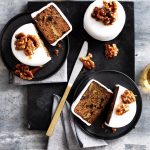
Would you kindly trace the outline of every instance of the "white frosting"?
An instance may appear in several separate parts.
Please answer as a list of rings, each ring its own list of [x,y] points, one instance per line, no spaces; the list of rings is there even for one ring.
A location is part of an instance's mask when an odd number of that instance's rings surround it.
[[[21,63],[31,66],[41,66],[45,64],[51,60],[51,58],[52,57],[48,56],[48,50],[45,48],[43,43],[38,35],[37,31],[35,27],[32,23],[27,23],[29,24],[26,24],[17,29],[13,35],[12,39],[11,44],[12,51],[14,55]],[[30,34],[31,35],[37,35],[35,36],[39,39],[40,45],[36,50],[35,49],[33,56],[32,54],[30,59],[30,57],[25,55],[23,50],[16,50],[15,47],[15,43],[16,39],[15,36],[20,33],[22,32],[26,35]]]
[[[114,108],[111,116],[110,119],[109,123],[107,123],[105,122],[106,125],[113,128],[118,128],[123,127],[129,124],[133,119],[136,113],[137,106],[136,105],[136,101],[130,104],[129,105],[129,111],[128,111],[122,115],[117,115],[116,112],[116,107],[120,104],[122,100],[121,99],[121,95],[125,92],[123,91],[127,90],[126,88],[120,85],[116,85],[116,87],[120,87],[119,88],[116,99],[114,106]]]
[[[84,28],[87,32],[90,35],[94,38],[101,41],[108,41],[113,39],[119,35],[119,34],[122,30],[124,26],[126,17],[124,9],[121,4],[117,1],[115,0],[115,1],[117,4],[117,17],[115,22],[111,25],[105,25],[101,22],[100,21],[96,21],[95,19],[91,17],[91,15],[93,11],[96,6],[99,7],[103,7],[103,0],[96,0],[89,6],[85,13],[84,18],[83,25],[84,23]],[[112,0],[106,0],[108,2]]]
[[[72,25],[71,24],[66,17],[58,7],[57,5],[51,2],[52,3],[50,3],[43,7],[39,10],[35,12],[32,13],[31,16],[33,19],[35,17],[45,9],[51,6],[51,5],[55,7],[58,12],[59,12],[62,17],[66,22],[69,26],[70,28],[70,30],[64,34],[62,35],[64,36],[62,36],[53,43],[50,45],[54,46],[67,35],[72,31]]]
[[[71,110],[73,114],[83,121],[86,125],[90,126],[91,124],[85,120],[80,116],[76,113],[75,112],[74,110],[77,105],[79,102],[81,98],[88,88],[90,84],[94,81],[100,85],[101,87],[105,88],[108,92],[113,93],[112,91],[102,84],[96,80],[92,79],[86,84],[86,85],[79,95],[73,103],[71,107]]]

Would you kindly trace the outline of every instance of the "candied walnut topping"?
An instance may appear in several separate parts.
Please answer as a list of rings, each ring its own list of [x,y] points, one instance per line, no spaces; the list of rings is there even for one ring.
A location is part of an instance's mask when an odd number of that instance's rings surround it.
[[[38,38],[34,35],[27,35],[27,37],[24,33],[20,33],[15,36],[16,39],[15,44],[15,49],[18,50],[23,50],[26,56],[30,56],[34,54],[34,50],[36,50],[39,46],[40,44]]]
[[[136,101],[136,98],[133,92],[129,90],[125,90],[125,91],[121,96],[122,102],[126,104],[129,104]]]
[[[116,114],[118,115],[122,115],[128,111],[129,111],[129,105],[127,104],[123,104],[123,103],[119,105],[116,109]]]
[[[117,5],[115,1],[112,1],[108,3],[105,1],[103,1],[103,6],[102,8],[96,7],[94,9],[91,15],[96,21],[100,21],[103,22],[104,25],[110,25],[114,23],[112,22],[115,22],[117,15]]]
[[[91,69],[95,68],[95,64],[94,61],[91,60],[92,56],[93,57],[91,53],[89,53],[86,57],[82,58],[84,57],[80,58],[80,60],[83,64],[83,66],[87,69],[91,70]]]
[[[116,44],[105,44],[105,56],[108,58],[113,58],[117,56],[119,51],[119,49],[118,49]]]
[[[14,71],[16,75],[23,79],[28,80],[32,80],[34,78],[34,74],[38,71],[39,71],[40,67],[36,67],[31,70],[29,66],[22,64],[17,64],[15,67],[15,71]]]
[[[34,78],[32,77],[34,77],[32,72],[29,67],[29,66],[22,64],[17,64],[15,68],[15,74],[19,76],[21,78],[26,80],[30,80]]]
[[[58,43],[57,44],[53,52],[54,54],[54,55],[58,56],[59,54],[59,50],[63,50],[63,47],[61,43],[60,42]]]

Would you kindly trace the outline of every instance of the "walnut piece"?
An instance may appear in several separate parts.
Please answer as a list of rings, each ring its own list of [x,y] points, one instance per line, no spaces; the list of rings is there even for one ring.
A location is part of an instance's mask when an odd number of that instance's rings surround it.
[[[136,101],[136,98],[133,92],[129,90],[125,90],[125,91],[121,96],[122,102],[125,104],[129,104]]]
[[[96,7],[94,9],[91,15],[96,21],[100,21],[103,22],[104,25],[110,25],[114,22],[115,22],[117,15],[117,5],[115,1],[112,1],[108,3],[105,1],[103,1],[103,6],[102,8]]]
[[[38,38],[34,35],[27,35],[27,37],[24,33],[20,33],[15,36],[16,39],[15,44],[15,49],[18,50],[23,50],[26,56],[30,56],[34,54],[34,50],[36,50],[39,46],[40,44]]]
[[[117,56],[119,51],[119,49],[118,49],[116,44],[105,44],[105,56],[108,58],[113,58]]]
[[[14,71],[16,75],[23,79],[28,80],[32,80],[34,78],[34,74],[38,72],[41,67],[36,67],[32,69],[30,69],[30,67],[26,65],[22,64],[17,64],[15,67],[15,71]]]
[[[116,114],[118,115],[122,115],[128,111],[129,111],[129,105],[127,104],[123,104],[123,103],[119,105],[116,109]]]
[[[80,58],[80,60],[83,64],[83,66],[87,69],[91,70],[91,69],[95,68],[95,65],[94,61],[91,60],[92,56],[93,57],[91,53],[90,53],[85,57]]]
[[[32,77],[34,77],[32,72],[29,67],[29,66],[22,64],[17,64],[15,67],[15,74],[21,78],[26,80],[30,80],[34,78]]]

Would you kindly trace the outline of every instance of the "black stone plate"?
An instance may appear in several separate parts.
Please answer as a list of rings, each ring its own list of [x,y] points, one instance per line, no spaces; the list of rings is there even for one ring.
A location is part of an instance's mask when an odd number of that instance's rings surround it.
[[[1,34],[0,44],[1,54],[3,60],[8,69],[11,71],[14,69],[16,64],[19,63],[20,63],[14,56],[11,49],[11,39],[15,31],[21,26],[28,23],[34,23],[34,22],[30,15],[32,13],[21,13],[10,20],[5,26]],[[55,47],[51,46],[50,45],[44,38],[40,32],[39,30],[39,34],[41,38],[45,44],[48,49],[50,50],[50,55],[51,53],[52,60],[50,61],[46,64],[36,73],[34,78],[31,80],[41,80],[50,76],[57,72],[61,67],[65,61],[67,57],[69,50],[69,38],[67,37],[63,39],[60,43],[62,44],[62,51],[60,48],[59,55],[60,56],[55,56],[53,52],[53,51]]]
[[[132,90],[135,95],[136,95],[137,111],[135,116],[133,120],[127,125],[124,127],[116,129],[118,130],[114,133],[113,133],[111,128],[102,128],[102,125],[105,121],[108,113],[109,103],[107,106],[104,110],[103,112],[92,126],[88,126],[79,119],[76,117],[75,116],[75,120],[84,131],[89,134],[97,138],[103,139],[107,140],[114,139],[118,138],[126,134],[134,128],[140,117],[142,109],[142,99],[139,91],[136,85],[133,80],[126,75],[122,73],[121,72],[108,70],[109,71],[99,71],[92,74],[86,77],[86,79],[80,83],[75,92],[73,100],[74,98],[74,101],[81,91],[85,86],[90,79],[96,79],[107,87],[112,90],[114,90],[116,84],[119,84],[125,87],[130,90]]]

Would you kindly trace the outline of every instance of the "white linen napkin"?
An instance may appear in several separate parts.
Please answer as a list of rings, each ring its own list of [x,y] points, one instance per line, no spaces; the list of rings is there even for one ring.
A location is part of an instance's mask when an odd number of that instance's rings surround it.
[[[97,139],[93,137],[88,135],[82,131],[78,125],[74,123],[73,115],[72,114],[70,110],[70,106],[68,102],[66,102],[62,111],[61,116],[55,128],[53,135],[49,138],[48,143],[47,150],[51,150],[51,146],[54,146],[55,144],[55,150],[68,150],[66,149],[73,150],[79,150],[84,148],[92,150],[93,149],[100,148],[98,147],[109,145],[103,140]],[[52,113],[54,114],[55,111],[59,103],[60,97],[54,94],[53,107]]]
[[[11,73],[9,75],[9,83],[17,85],[21,85],[36,84],[51,83],[56,83],[67,82],[68,78],[67,80],[67,59],[65,62],[58,72],[57,71],[54,75],[43,80],[37,81],[30,81],[24,80]]]

